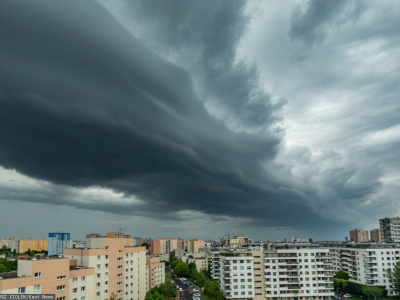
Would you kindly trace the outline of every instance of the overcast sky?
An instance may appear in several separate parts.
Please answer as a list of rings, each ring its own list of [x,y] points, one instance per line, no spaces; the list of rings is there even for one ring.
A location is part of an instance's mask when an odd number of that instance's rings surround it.
[[[162,1],[158,0],[40,1],[16,1],[0,1],[0,237],[45,238],[48,232],[56,230],[71,232],[73,239],[81,239],[89,232],[107,233],[121,227],[134,236],[200,238],[217,238],[226,234],[244,234],[254,239],[278,239],[294,236],[322,239],[342,239],[354,228],[377,229],[379,218],[399,216],[400,182],[400,33],[400,7],[391,1],[299,1],[295,0],[243,1]]]

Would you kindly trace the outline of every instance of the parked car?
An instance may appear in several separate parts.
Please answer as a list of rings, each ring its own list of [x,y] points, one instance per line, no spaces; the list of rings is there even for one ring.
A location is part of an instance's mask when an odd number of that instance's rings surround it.
[[[342,296],[345,298],[351,298],[352,297],[351,294],[347,294],[349,293],[345,294]]]

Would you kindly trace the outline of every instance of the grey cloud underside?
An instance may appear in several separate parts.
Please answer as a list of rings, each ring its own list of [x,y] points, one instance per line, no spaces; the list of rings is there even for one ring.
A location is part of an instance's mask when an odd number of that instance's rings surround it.
[[[280,119],[279,112],[285,102],[284,98],[275,102],[271,101],[272,96],[261,88],[258,70],[254,67],[247,66],[235,57],[238,44],[245,33],[249,19],[243,12],[246,5],[246,1],[236,1],[228,3],[221,1],[180,1],[176,0],[165,2],[153,0],[140,0],[138,1],[120,1],[128,12],[131,24],[136,34],[143,38],[147,45],[164,56],[173,56],[182,64],[190,68],[195,77],[203,101],[210,105],[213,113],[221,115],[228,125],[238,131],[263,131]]]

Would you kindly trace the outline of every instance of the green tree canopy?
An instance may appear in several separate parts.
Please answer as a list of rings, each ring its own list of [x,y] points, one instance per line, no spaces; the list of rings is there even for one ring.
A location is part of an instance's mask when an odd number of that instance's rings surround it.
[[[345,272],[341,270],[337,272],[336,271],[335,278],[346,280],[349,280],[349,276],[348,273]]]
[[[6,267],[5,265],[4,267],[4,265],[0,263],[0,273],[4,273],[8,271]]]
[[[147,251],[150,247],[150,244],[145,242],[141,244],[141,246],[146,247]]]
[[[388,279],[388,280],[392,286],[392,288],[397,295],[399,296],[400,292],[400,261],[399,263],[398,261],[393,270],[389,269],[386,270],[386,275]]]

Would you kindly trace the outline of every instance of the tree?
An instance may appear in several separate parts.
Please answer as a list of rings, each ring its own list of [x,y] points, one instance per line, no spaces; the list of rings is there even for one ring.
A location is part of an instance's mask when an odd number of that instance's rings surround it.
[[[112,293],[109,300],[116,300],[117,298],[115,297],[117,297],[115,293]]]
[[[141,246],[146,247],[147,250],[150,249],[150,244],[145,242],[141,244]]]
[[[165,300],[165,298],[156,290],[158,289],[153,289],[149,291],[146,295],[145,300]]]
[[[190,274],[189,268],[187,264],[181,261],[178,261],[174,268],[174,270],[177,276],[180,277],[188,277]]]
[[[392,271],[389,267],[386,271],[386,275],[391,285],[394,292],[398,295],[400,294],[400,262],[397,262],[397,263]]]
[[[341,270],[337,272],[336,273],[334,277],[338,279],[349,280],[349,276],[348,273],[345,272]]]
[[[4,265],[0,263],[0,273],[4,273],[8,271],[6,267],[5,265],[4,267]]]

